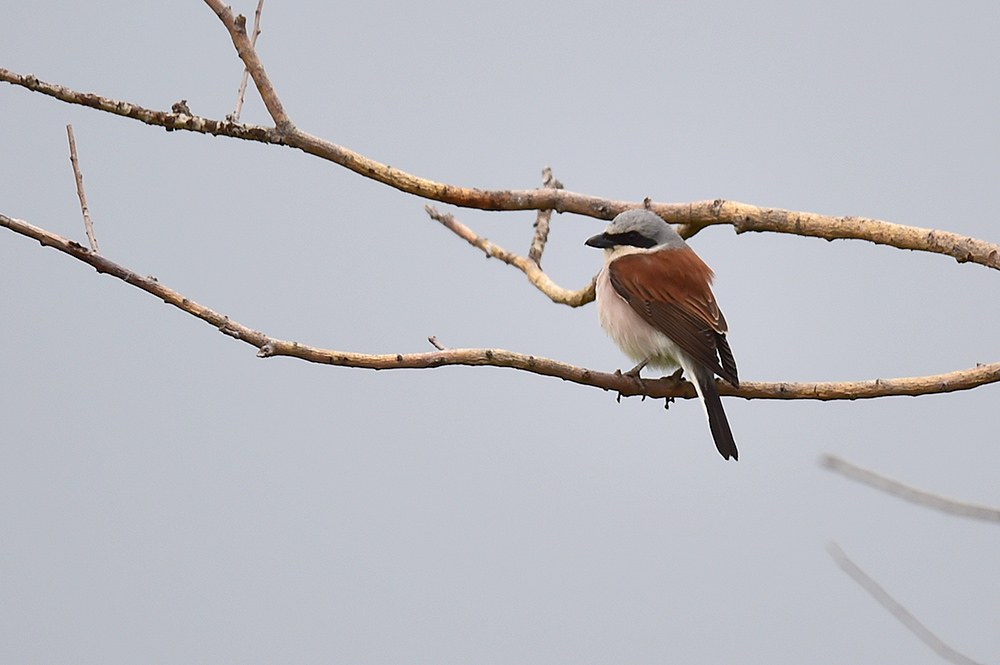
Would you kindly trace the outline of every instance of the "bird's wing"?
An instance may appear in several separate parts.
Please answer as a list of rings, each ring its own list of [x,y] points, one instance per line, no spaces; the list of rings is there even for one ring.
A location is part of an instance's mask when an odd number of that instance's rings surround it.
[[[689,249],[645,253],[628,254],[613,260],[609,266],[610,281],[616,292],[646,321],[660,330],[692,358],[730,383],[739,386],[736,364],[725,336],[727,325],[710,288],[712,273],[706,264]]]

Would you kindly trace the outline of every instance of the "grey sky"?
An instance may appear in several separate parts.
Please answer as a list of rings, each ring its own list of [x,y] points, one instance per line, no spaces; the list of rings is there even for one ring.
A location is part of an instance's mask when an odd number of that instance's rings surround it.
[[[0,234],[0,423],[0,660],[7,662],[333,662],[366,663],[940,662],[835,566],[823,547],[831,539],[941,638],[978,661],[996,662],[1000,650],[996,527],[930,512],[834,476],[816,466],[818,455],[831,452],[929,490],[979,503],[1000,504],[997,386],[952,395],[821,404],[723,399],[741,454],[735,465],[719,458],[697,402],[642,401],[495,367],[373,372],[267,359],[156,299],[4,229]],[[633,4],[271,2],[265,6],[259,52],[292,120],[301,128],[413,174],[471,188],[533,188],[545,164],[571,190],[617,199],[682,202],[718,198],[825,214],[865,216],[999,241],[1000,9],[993,3],[698,4],[697,8]],[[515,270],[488,260],[427,217],[420,201],[293,150],[158,129],[4,85],[0,87],[0,212],[84,242],[64,127],[74,125],[90,206],[103,254],[253,328],[320,347],[375,353],[426,351],[428,334],[450,347],[501,347],[607,371],[629,364],[599,327],[593,305],[574,310],[550,303]],[[715,288],[744,381],[856,380],[941,373],[997,360],[997,276],[979,266],[857,242],[749,234],[715,226],[690,241],[717,275]],[[225,29],[203,2],[4,3],[0,8],[0,67],[161,110],[184,97],[195,114],[220,119],[233,109],[241,68]],[[557,215],[542,265],[563,287],[582,287],[599,270],[601,255],[582,244],[603,222]],[[534,214],[452,211],[458,218],[511,251],[527,252]],[[250,91],[243,120],[268,125],[259,97]]]

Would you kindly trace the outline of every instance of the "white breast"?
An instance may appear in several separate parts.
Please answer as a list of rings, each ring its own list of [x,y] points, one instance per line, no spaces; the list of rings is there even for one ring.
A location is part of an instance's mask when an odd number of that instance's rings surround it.
[[[667,336],[641,318],[623,298],[616,292],[611,284],[607,264],[599,273],[596,284],[596,299],[598,315],[602,327],[628,357],[637,363],[652,357],[648,366],[664,369],[676,368],[680,364],[677,359],[679,353],[683,353]]]

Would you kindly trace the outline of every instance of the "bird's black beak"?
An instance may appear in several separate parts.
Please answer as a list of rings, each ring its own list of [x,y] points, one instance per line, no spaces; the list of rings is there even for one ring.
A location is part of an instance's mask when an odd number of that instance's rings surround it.
[[[592,237],[585,241],[585,245],[597,248],[606,248],[613,247],[616,243],[605,232]]]

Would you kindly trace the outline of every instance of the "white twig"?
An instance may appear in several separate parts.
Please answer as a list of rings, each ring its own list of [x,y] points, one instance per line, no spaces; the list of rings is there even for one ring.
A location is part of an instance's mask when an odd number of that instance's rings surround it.
[[[916,488],[857,465],[842,458],[829,454],[821,457],[819,462],[822,467],[835,471],[851,479],[868,485],[911,502],[933,508],[946,513],[988,521],[1000,522],[1000,509],[992,507],[961,502]]]
[[[850,560],[840,547],[835,543],[831,542],[825,547],[838,566],[871,595],[907,628],[936,653],[949,662],[958,665],[981,665],[973,660],[953,649],[928,630],[921,622],[904,607],[894,599],[876,582]]]

